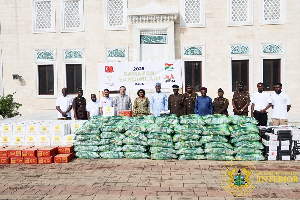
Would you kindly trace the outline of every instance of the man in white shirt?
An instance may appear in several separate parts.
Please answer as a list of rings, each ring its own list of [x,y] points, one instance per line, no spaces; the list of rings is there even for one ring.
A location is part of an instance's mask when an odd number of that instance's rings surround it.
[[[56,108],[58,111],[58,120],[71,120],[71,112],[70,112],[72,108],[72,100],[68,95],[67,88],[63,88],[62,91],[62,96],[58,97],[56,101]]]
[[[267,126],[267,122],[268,118],[266,110],[270,107],[272,102],[269,94],[263,91],[264,88],[263,83],[259,82],[257,85],[258,92],[254,93],[251,98],[252,102],[251,109],[251,117],[254,117],[258,122],[258,126]]]
[[[86,108],[87,110],[87,117],[89,120],[91,116],[92,117],[100,114],[100,102],[97,100],[96,95],[97,94],[91,94],[91,101],[89,101]]]
[[[290,110],[291,106],[291,102],[288,95],[287,94],[282,92],[281,89],[282,89],[282,85],[281,83],[277,83],[276,85],[275,83],[275,93],[274,93],[271,95],[273,111],[272,118],[273,126],[283,125],[287,125],[288,123],[288,111]]]
[[[108,108],[111,108],[108,110],[111,110],[113,116],[113,112],[114,114],[112,107],[113,109],[113,99],[109,97],[109,91],[108,89],[104,89],[104,96],[100,101],[100,114],[103,115],[104,115],[104,110]]]

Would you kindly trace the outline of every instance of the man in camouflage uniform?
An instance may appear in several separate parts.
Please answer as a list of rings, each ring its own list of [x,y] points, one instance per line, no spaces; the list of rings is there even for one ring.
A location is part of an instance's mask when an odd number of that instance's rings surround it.
[[[220,89],[219,87],[218,92],[218,97],[214,99],[213,103],[214,109],[214,114],[222,114],[228,116],[228,111],[227,111],[229,103],[228,99],[227,99],[223,97],[224,92],[221,87]]]
[[[187,84],[186,92],[183,96],[184,100],[183,98],[184,113],[182,114],[186,115],[191,114],[195,114],[195,110],[194,112],[195,107],[195,103],[198,96],[198,94],[193,92],[192,86],[189,84]]]
[[[251,101],[250,100],[250,96],[248,91],[244,90],[243,82],[241,81],[238,86],[238,91],[235,91],[233,95],[232,103],[233,105],[233,109],[234,115],[243,115],[248,116],[248,107]]]
[[[171,94],[168,99],[168,109],[169,109],[171,114],[176,114],[178,117],[183,115],[183,95],[181,94],[179,94],[179,87],[178,85],[174,85],[172,86],[174,94]]]

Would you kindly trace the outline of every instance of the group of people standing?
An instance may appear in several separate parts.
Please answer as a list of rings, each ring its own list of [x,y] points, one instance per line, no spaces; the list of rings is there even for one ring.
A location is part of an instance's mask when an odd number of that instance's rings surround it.
[[[192,86],[188,83],[185,94],[179,94],[179,85],[172,85],[173,93],[169,97],[161,91],[161,83],[155,83],[155,91],[151,96],[150,100],[145,95],[145,90],[141,89],[137,91],[137,97],[132,105],[131,98],[127,95],[125,86],[120,86],[120,94],[113,99],[109,95],[109,89],[104,89],[104,96],[99,102],[95,94],[91,94],[91,101],[87,103],[83,95],[82,89],[78,89],[78,96],[72,100],[67,94],[67,88],[62,88],[62,96],[57,99],[56,104],[56,108],[58,111],[58,120],[67,120],[71,119],[71,109],[73,108],[75,120],[85,120],[96,115],[105,115],[109,113],[116,116],[120,115],[120,111],[131,110],[134,117],[146,115],[150,115],[159,116],[167,111],[178,116],[193,114],[198,114],[202,116],[210,114],[219,114],[228,115],[229,100],[223,97],[224,92],[220,87],[218,90],[218,97],[214,98],[214,102],[207,94],[207,88],[203,87],[200,90],[201,96],[194,92]],[[258,92],[252,95],[251,116],[258,120],[260,126],[266,126],[268,118],[267,111],[271,106],[274,108],[272,117],[273,125],[287,124],[287,112],[290,110],[291,104],[289,96],[281,91],[282,87],[281,83],[275,84],[275,92],[271,95],[263,91],[263,83],[257,83]],[[232,102],[234,115],[244,115],[248,116],[248,108],[251,102],[249,92],[245,90],[242,81],[238,86],[238,90],[234,92]]]

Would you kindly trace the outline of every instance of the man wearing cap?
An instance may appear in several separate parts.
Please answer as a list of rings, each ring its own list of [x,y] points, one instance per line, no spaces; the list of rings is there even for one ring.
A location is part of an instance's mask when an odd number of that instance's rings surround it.
[[[83,91],[80,87],[78,90],[78,96],[74,98],[73,102],[73,106],[74,116],[75,120],[87,120],[86,104],[86,100],[83,96]]]
[[[155,86],[156,92],[152,94],[150,101],[150,114],[156,116],[160,116],[160,112],[168,110],[168,101],[167,97],[165,93],[161,92],[161,83],[156,83]]]
[[[235,91],[233,95],[232,103],[233,105],[233,109],[234,115],[241,115],[248,116],[248,107],[250,103],[250,99],[249,92],[245,90],[244,89],[243,83],[244,82],[240,81],[238,87],[238,91]]]
[[[173,93],[175,94],[171,94],[168,99],[168,109],[169,109],[171,114],[176,114],[178,116],[182,116],[183,114],[183,95],[181,94],[179,94],[179,86],[177,85],[173,85],[172,87],[173,89]]]
[[[251,117],[254,117],[258,122],[258,126],[267,126],[267,122],[268,118],[266,110],[270,107],[272,102],[269,94],[263,91],[264,88],[263,83],[259,82],[257,85],[258,92],[254,93],[251,98],[252,99],[251,112]]]
[[[198,94],[193,92],[193,88],[192,88],[191,84],[188,83],[187,85],[186,92],[183,96],[183,104],[184,108],[183,109],[183,113],[184,115],[193,114],[195,113],[194,108],[195,110],[195,103],[198,96]]]
[[[121,86],[120,89],[120,95],[116,96],[114,100],[114,106],[115,116],[119,116],[120,115],[120,111],[127,110],[132,110],[132,105],[131,98],[127,95],[126,94],[126,88],[125,86]]]
[[[203,87],[199,90],[201,91],[201,96],[200,96],[196,99],[195,106],[195,114],[199,114],[201,116],[210,115],[208,114],[213,114],[213,106],[212,99],[208,96],[206,96],[207,90],[207,88]]]
[[[222,114],[228,116],[228,111],[227,111],[229,103],[228,99],[227,99],[223,97],[224,93],[224,92],[221,87],[220,89],[219,87],[218,92],[218,97],[214,99],[213,103],[214,113],[215,114]]]
[[[276,85],[275,83],[275,92],[271,95],[272,105],[273,110],[272,117],[273,126],[286,125],[288,124],[288,113],[291,107],[291,102],[289,96],[281,91],[282,89],[282,85],[281,83],[277,83]]]

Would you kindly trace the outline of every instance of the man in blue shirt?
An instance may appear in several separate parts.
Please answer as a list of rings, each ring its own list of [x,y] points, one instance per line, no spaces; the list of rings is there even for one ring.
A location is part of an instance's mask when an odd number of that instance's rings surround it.
[[[201,95],[196,99],[195,106],[195,114],[199,114],[200,116],[204,116],[209,114],[213,114],[213,106],[212,99],[208,96],[206,96],[207,90],[207,88],[203,87],[200,89]]]

